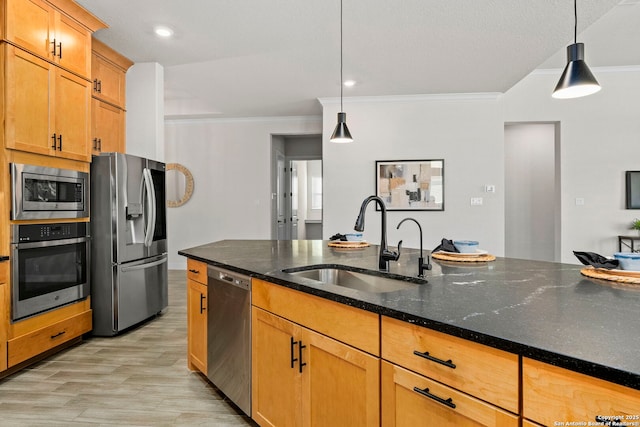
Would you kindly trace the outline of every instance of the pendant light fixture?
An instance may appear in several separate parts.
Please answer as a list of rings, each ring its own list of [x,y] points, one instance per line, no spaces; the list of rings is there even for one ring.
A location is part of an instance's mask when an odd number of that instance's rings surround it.
[[[353,140],[346,123],[346,114],[343,110],[343,33],[342,0],[340,0],[340,89],[341,87],[340,96],[340,111],[337,115],[337,120],[338,122],[334,131],[330,139],[331,142],[338,143],[348,143],[353,141]]]
[[[577,0],[574,0],[574,43],[567,47],[567,64],[553,93],[552,97],[560,99],[576,98],[586,96],[598,92],[601,88],[584,60],[584,43],[577,43]]]

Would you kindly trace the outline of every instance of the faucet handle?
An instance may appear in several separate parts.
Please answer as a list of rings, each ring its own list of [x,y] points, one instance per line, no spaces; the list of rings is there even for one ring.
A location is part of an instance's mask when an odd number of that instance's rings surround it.
[[[396,261],[399,259],[401,250],[402,240],[398,242],[398,249],[396,253],[396,251],[392,251],[387,249],[382,251],[381,256],[384,260],[391,261]]]

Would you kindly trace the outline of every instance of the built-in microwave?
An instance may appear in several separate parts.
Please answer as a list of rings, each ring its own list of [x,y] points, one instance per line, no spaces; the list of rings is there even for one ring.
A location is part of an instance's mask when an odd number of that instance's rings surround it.
[[[89,217],[89,174],[81,171],[31,165],[11,163],[12,187],[12,204],[11,219],[18,220],[59,218],[76,218]]]

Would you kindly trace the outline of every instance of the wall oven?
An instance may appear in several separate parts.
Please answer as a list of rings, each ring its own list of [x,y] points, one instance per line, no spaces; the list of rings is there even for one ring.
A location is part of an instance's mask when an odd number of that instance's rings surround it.
[[[11,318],[14,322],[61,306],[87,298],[89,294],[90,239],[87,232],[89,223],[83,222],[76,223],[14,224],[11,229],[11,263],[12,303]]]
[[[11,219],[16,220],[44,219],[55,218],[80,218],[89,216],[89,173],[79,171],[57,168],[11,163],[12,203]]]

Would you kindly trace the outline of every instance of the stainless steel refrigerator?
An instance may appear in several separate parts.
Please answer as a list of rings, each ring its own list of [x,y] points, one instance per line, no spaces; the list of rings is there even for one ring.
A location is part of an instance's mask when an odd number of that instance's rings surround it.
[[[90,217],[92,245],[91,266],[91,297],[93,313],[93,334],[100,336],[112,336],[161,312],[168,305],[168,289],[165,172],[165,164],[157,161],[119,153],[103,153],[92,158],[90,180]]]

